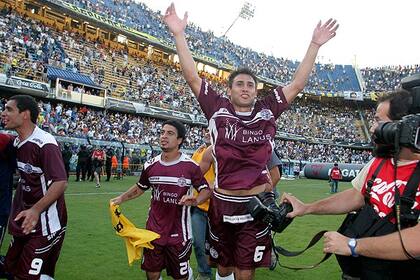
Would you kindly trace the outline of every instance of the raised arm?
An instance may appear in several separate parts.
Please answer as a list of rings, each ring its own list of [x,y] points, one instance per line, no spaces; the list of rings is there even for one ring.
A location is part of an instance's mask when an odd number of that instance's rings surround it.
[[[213,147],[212,145],[208,147],[207,146],[206,150],[203,155],[202,159],[199,164],[201,170],[203,174],[208,173],[206,172],[210,169],[212,162],[213,164],[212,147]]]
[[[201,79],[198,74],[195,63],[191,54],[188,48],[185,36],[185,29],[187,24],[187,20],[188,16],[186,11],[183,19],[180,19],[176,13],[175,7],[173,3],[167,8],[167,9],[163,19],[166,24],[173,35],[175,40],[176,47],[180,62],[184,78],[190,87],[196,97],[198,97],[200,92],[201,83]]]
[[[294,100],[298,93],[302,91],[307,83],[308,79],[313,67],[317,55],[320,47],[327,42],[336,35],[336,31],[339,26],[336,22],[336,20],[330,19],[322,25],[320,20],[313,33],[311,42],[303,59],[296,71],[293,79],[291,83],[287,85],[283,88],[283,92],[289,104]]]

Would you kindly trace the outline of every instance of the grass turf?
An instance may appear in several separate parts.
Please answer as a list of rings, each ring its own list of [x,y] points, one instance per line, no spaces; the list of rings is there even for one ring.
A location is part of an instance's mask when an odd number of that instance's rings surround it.
[[[59,280],[72,279],[146,279],[145,273],[141,271],[139,261],[129,268],[125,248],[122,238],[116,236],[111,224],[108,207],[109,199],[128,189],[138,179],[134,177],[126,177],[122,180],[114,180],[110,182],[103,182],[101,188],[96,189],[94,182],[74,182],[75,177],[70,177],[69,184],[66,193],[66,200],[69,218],[66,235],[60,258],[57,265],[55,278]],[[311,215],[295,219],[284,232],[275,236],[276,243],[290,250],[300,250],[304,248],[315,233],[321,230],[336,230],[345,216],[315,216]],[[276,279],[340,279],[340,269],[334,257],[332,257],[315,269],[300,271],[295,271],[282,268],[278,266],[273,272],[266,269],[258,269],[255,278],[267,280]],[[280,192],[291,192],[304,202],[309,202],[329,196],[329,186],[326,181],[318,180],[301,179],[292,181],[282,180],[277,187]],[[150,192],[134,200],[122,204],[123,213],[139,228],[144,228],[149,206]],[[317,245],[300,256],[289,258],[281,257],[280,262],[286,265],[309,265],[317,262],[323,257],[321,240]],[[350,187],[350,183],[340,183],[339,188],[342,190]],[[2,254],[5,253],[9,239],[7,236],[2,248]],[[191,264],[195,272],[196,262],[193,253],[191,259]],[[162,277],[167,278],[164,271]]]

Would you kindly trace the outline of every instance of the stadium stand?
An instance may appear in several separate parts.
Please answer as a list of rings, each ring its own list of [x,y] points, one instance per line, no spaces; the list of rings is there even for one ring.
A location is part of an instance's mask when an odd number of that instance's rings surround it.
[[[121,141],[129,144],[156,145],[161,122],[165,117],[187,116],[189,129],[192,133],[186,144],[187,149],[195,149],[200,143],[203,128],[202,113],[181,75],[179,68],[170,50],[172,43],[158,11],[152,11],[144,4],[131,1],[65,1],[45,1],[53,10],[39,7],[29,1],[19,2],[21,6],[15,6],[16,1],[0,1],[2,16],[0,20],[0,61],[2,70],[8,81],[19,78],[48,83],[48,93],[41,96],[40,100],[43,110],[39,126],[55,134],[70,137],[82,137],[106,141]],[[366,162],[370,156],[368,144],[370,140],[367,129],[371,120],[374,97],[370,95],[393,89],[404,76],[419,72],[419,65],[360,69],[350,65],[316,64],[303,97],[281,116],[278,123],[278,145],[286,147],[282,155],[289,160],[310,161],[329,161],[338,159],[343,162]],[[241,61],[248,61],[263,82],[262,92],[290,80],[299,62],[283,58],[277,58],[235,45],[224,37],[216,37],[212,32],[204,32],[192,23],[187,30],[189,44],[203,65],[200,74],[211,82],[221,92],[230,69],[242,66]],[[75,23],[84,20],[83,13],[75,13],[77,7],[98,13],[122,30],[138,30],[147,39],[149,35],[159,39],[160,44],[151,45],[149,41],[134,43],[127,39],[122,41],[105,25],[98,23],[98,27]],[[346,92],[362,92],[361,97],[363,102],[344,100]],[[72,18],[53,9],[58,6],[73,9]],[[144,114],[148,109],[161,114]]]

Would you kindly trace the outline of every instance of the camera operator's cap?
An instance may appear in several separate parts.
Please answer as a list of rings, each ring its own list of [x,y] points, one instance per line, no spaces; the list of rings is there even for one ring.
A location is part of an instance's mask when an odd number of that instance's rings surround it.
[[[0,151],[3,151],[12,140],[13,139],[12,136],[9,135],[4,133],[0,133]]]

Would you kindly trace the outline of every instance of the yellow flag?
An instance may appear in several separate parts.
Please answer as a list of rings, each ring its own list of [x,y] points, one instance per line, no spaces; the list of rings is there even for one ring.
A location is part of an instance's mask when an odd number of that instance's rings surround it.
[[[129,265],[132,265],[135,260],[141,260],[143,253],[143,248],[154,249],[154,247],[150,242],[154,240],[160,238],[160,235],[152,231],[144,229],[139,229],[122,214],[120,208],[116,205],[110,202],[110,211],[112,223],[117,235],[118,235],[124,239],[126,245],[128,260]]]

